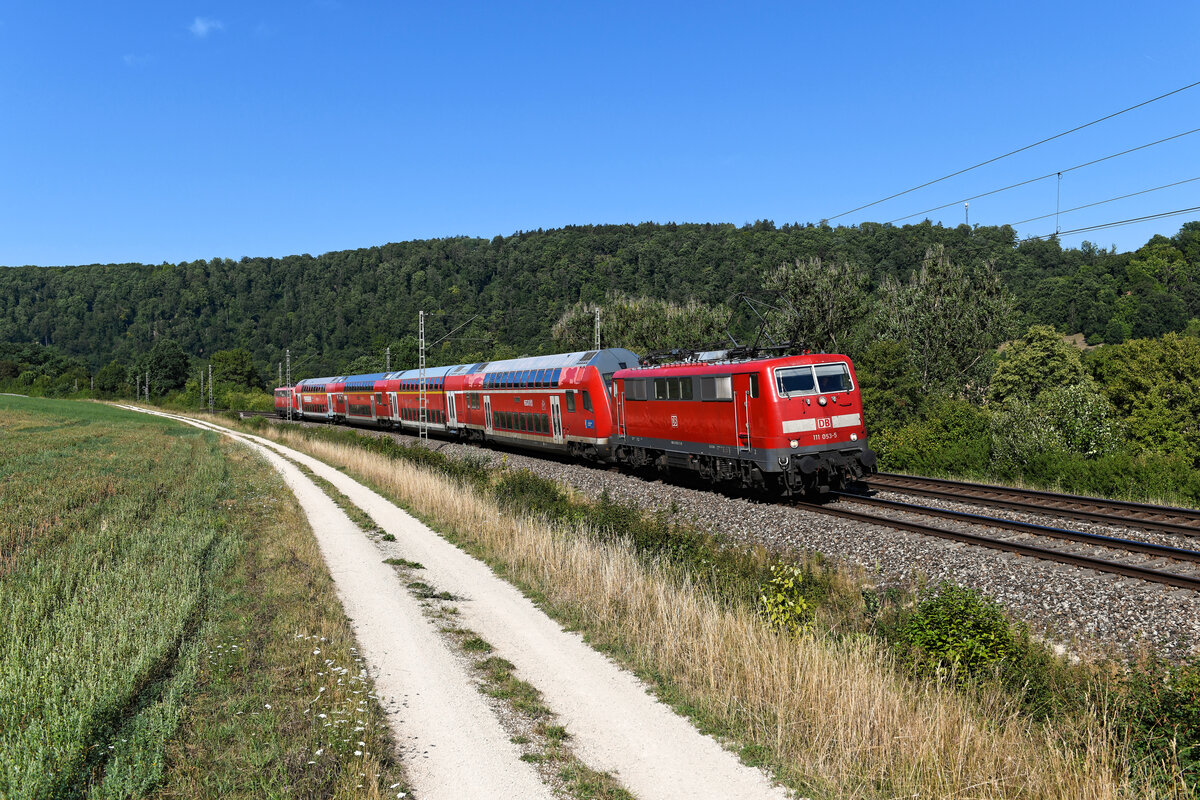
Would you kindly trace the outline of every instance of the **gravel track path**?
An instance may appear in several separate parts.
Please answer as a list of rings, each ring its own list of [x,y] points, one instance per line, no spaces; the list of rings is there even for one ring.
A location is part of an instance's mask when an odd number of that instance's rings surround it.
[[[517,668],[518,675],[535,686],[569,732],[575,752],[589,767],[611,772],[635,797],[680,800],[709,796],[780,800],[790,796],[759,771],[742,765],[736,757],[651,696],[641,682],[586,645],[580,635],[567,632],[481,562],[465,554],[386,499],[328,465],[269,440],[183,417],[172,417],[223,434],[256,448],[281,472],[309,515],[345,606],[359,634],[365,658],[375,667],[377,694],[405,699],[388,709],[400,742],[413,742],[402,755],[419,798],[534,798],[550,796],[545,786],[528,784],[534,769],[522,761],[458,662],[437,652],[445,649],[429,621],[382,558],[392,553],[422,563],[430,584],[458,595],[461,623],[478,633]],[[383,553],[289,459],[303,465],[333,485],[398,541]],[[454,715],[452,721],[435,718],[440,710]]]
[[[855,522],[836,519],[793,505],[729,496],[708,490],[594,466],[445,441],[427,440],[427,446],[456,458],[483,458],[492,464],[524,469],[569,486],[592,499],[606,492],[612,499],[666,514],[675,520],[722,536],[733,543],[758,544],[777,551],[808,550],[863,569],[878,587],[950,581],[977,590],[994,599],[1046,639],[1070,651],[1083,654],[1115,653],[1128,658],[1150,652],[1172,659],[1200,656],[1200,594],[1132,579]],[[994,515],[1118,536],[1129,535],[1130,531],[1044,515],[1026,515],[996,511]],[[880,496],[984,514],[979,506],[923,500],[888,494]],[[1136,538],[1195,548],[1197,542],[1154,533],[1138,533]],[[363,429],[365,434],[391,437],[404,444],[421,444],[421,439],[403,434]]]

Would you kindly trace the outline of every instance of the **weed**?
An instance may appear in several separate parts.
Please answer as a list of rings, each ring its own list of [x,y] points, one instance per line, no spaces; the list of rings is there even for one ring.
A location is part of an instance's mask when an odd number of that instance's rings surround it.
[[[468,652],[485,653],[490,653],[493,649],[491,645],[481,638],[477,636],[473,636],[461,642],[461,647]]]

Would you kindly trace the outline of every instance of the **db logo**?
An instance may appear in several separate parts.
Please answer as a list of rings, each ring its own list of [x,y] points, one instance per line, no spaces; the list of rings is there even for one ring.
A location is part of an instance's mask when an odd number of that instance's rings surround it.
[[[832,427],[832,421],[827,418],[817,418],[817,426],[819,429],[828,428]]]
[[[672,428],[678,428],[678,415],[671,415],[671,424]]]

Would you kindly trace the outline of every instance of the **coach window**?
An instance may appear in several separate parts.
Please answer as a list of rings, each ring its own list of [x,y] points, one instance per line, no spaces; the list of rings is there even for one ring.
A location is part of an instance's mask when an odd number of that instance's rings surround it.
[[[654,379],[654,395],[656,400],[668,399],[668,383],[667,379],[659,378]]]
[[[378,405],[383,403],[383,398],[381,393],[376,393],[375,396],[375,401]]]
[[[759,376],[756,372],[749,375],[749,396],[752,398],[759,398]]]
[[[681,395],[680,380],[677,378],[667,379],[668,399],[675,400],[681,399]]]
[[[823,393],[834,393],[848,391],[853,388],[850,379],[849,371],[844,363],[816,365],[815,370],[819,391]]]
[[[566,393],[566,399],[567,411],[571,413],[575,412],[576,408],[574,392],[569,389]]]
[[[583,390],[581,394],[582,394],[582,404],[584,409],[589,412],[593,411],[593,406],[591,401],[589,392],[587,390]]]
[[[693,379],[690,377],[681,378],[681,400],[689,400],[689,401],[693,399]]]
[[[554,369],[550,379],[552,388],[557,388],[559,384],[561,372],[561,368],[559,369]]]

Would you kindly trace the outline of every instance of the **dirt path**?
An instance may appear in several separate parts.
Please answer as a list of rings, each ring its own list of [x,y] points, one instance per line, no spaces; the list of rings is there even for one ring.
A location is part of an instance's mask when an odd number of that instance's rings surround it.
[[[589,767],[613,773],[627,789],[644,800],[682,800],[707,796],[754,799],[788,797],[759,771],[749,768],[648,693],[642,683],[560,626],[481,562],[465,554],[385,498],[324,463],[272,441],[184,417],[164,415],[227,435],[258,450],[284,477],[308,516],[376,679],[377,694],[399,701],[387,708],[416,794],[421,798],[534,798],[551,796],[508,739],[458,663],[391,568],[382,563],[383,554],[289,458],[331,483],[394,537],[404,557],[424,564],[429,583],[466,600],[458,605],[463,624],[478,633],[517,668],[517,674],[540,690],[571,736],[575,752]]]

